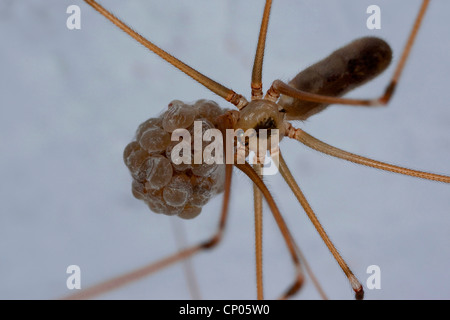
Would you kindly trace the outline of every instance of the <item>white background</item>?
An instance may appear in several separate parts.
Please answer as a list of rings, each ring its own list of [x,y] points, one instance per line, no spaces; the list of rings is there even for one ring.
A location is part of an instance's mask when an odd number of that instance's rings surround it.
[[[65,285],[67,265],[75,264],[81,267],[83,288],[163,257],[176,250],[170,217],[154,214],[130,194],[131,179],[122,159],[122,152],[140,123],[162,111],[172,99],[194,101],[201,98],[213,99],[228,107],[226,103],[136,43],[81,1],[21,1],[3,0],[0,4],[0,100],[0,299],[54,299],[69,293]],[[281,147],[286,160],[328,233],[356,275],[365,284],[367,266],[375,264],[381,267],[381,290],[366,290],[366,299],[413,299],[450,298],[450,201],[448,185],[401,176],[355,165],[317,153],[294,141],[283,141]],[[387,162],[443,174],[450,174],[450,93],[448,82],[450,67],[448,35],[450,2],[433,0],[395,96],[387,108],[366,108],[334,106],[298,125],[314,136],[340,148]],[[185,62],[219,82],[249,97],[251,68],[264,1],[108,1],[102,3],[144,35]],[[394,52],[394,64],[398,59],[421,1],[285,1],[274,1],[268,35],[263,78],[266,90],[274,79],[289,80],[299,71],[356,38],[365,35],[381,36],[388,41]],[[224,239],[218,248],[199,255],[193,260],[203,299],[252,299],[256,297],[253,244],[252,189],[244,174],[235,172],[230,215]],[[267,182],[295,237],[329,297],[333,299],[353,299],[353,294],[346,279],[281,178],[269,177]],[[265,293],[267,298],[277,298],[294,277],[291,262],[270,212],[266,210],[264,236]],[[100,297],[111,299],[122,298],[155,299],[190,298],[181,267],[171,267],[139,282]],[[221,202],[219,195],[205,207],[201,215],[193,221],[181,221],[188,234],[187,242],[192,244],[205,239],[216,228]],[[393,70],[393,65],[381,77],[348,95],[371,98],[381,94]],[[377,3],[382,9],[382,30],[372,32],[366,28],[366,7]],[[66,28],[66,7],[78,3],[82,13],[82,30],[71,31]],[[308,280],[296,299],[320,298]]]

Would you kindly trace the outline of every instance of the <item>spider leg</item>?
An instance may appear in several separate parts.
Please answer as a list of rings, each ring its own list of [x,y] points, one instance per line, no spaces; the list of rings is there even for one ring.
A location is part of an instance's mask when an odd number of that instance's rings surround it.
[[[125,274],[109,280],[84,290],[80,292],[63,298],[68,300],[87,299],[95,297],[131,283],[167,267],[172,264],[181,261],[207,249],[211,249],[219,243],[222,238],[227,219],[231,188],[232,165],[226,165],[225,178],[225,185],[222,208],[218,227],[216,231],[210,239],[193,246],[187,248],[165,258]]]
[[[265,44],[268,26],[272,0],[266,0],[264,11],[262,19],[258,41],[253,67],[252,73],[251,90],[252,88],[251,100],[262,99],[263,95],[262,88],[262,71],[264,54],[265,48]]]
[[[286,136],[297,140],[309,147],[320,152],[342,159],[378,169],[415,177],[424,179],[437,181],[446,183],[450,183],[450,176],[435,174],[421,171],[413,170],[397,166],[374,160],[351,153],[329,145],[315,138],[299,128],[294,128],[290,123],[286,122]]]
[[[218,83],[199,72],[171,55],[154,44],[132,29],[94,0],[85,0],[85,2],[91,6],[106,18],[134,39],[153,52],[204,86],[211,91],[215,93],[236,106],[240,109],[248,103],[246,99],[241,95],[236,93],[232,90]]]
[[[276,102],[281,94],[305,101],[330,104],[340,104],[360,106],[373,106],[386,105],[392,97],[412,48],[428,6],[430,2],[429,0],[423,0],[422,4],[420,8],[409,36],[393,75],[385,91],[380,97],[373,99],[353,99],[336,97],[310,93],[308,92],[297,89],[287,84],[280,80],[275,80],[270,88],[267,92],[265,98]]]
[[[279,165],[280,172],[287,183],[296,197],[319,234],[345,274],[349,280],[352,287],[355,292],[355,298],[359,300],[364,298],[364,291],[362,286],[358,279],[355,276],[337,250],[325,231],[300,188],[296,182],[280,153],[279,156]]]

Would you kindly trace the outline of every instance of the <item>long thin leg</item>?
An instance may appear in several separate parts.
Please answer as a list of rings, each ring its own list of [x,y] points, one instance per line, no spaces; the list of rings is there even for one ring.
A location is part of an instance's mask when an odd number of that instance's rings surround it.
[[[183,72],[213,92],[235,105],[240,109],[248,103],[246,99],[232,90],[218,83],[192,68],[163,50],[136,32],[94,0],[85,0],[86,3],[90,5],[101,14],[122,30],[144,46]]]
[[[262,88],[262,72],[265,44],[267,32],[272,0],[266,0],[263,16],[261,24],[260,30],[256,52],[253,66],[252,75],[251,87],[252,91],[251,98],[253,100],[258,99],[262,99],[263,95]]]
[[[262,244],[263,225],[263,221],[262,194],[257,185],[253,184],[254,203],[255,223],[255,246],[256,268],[257,296],[258,300],[264,300],[263,289],[263,273],[262,254],[263,242]],[[262,165],[259,163],[252,165],[255,171],[261,178],[261,171]]]
[[[281,299],[286,299],[295,294],[300,288],[303,282],[304,278],[302,272],[299,258],[297,254],[295,242],[273,198],[264,183],[258,175],[247,162],[244,164],[235,164],[235,166],[248,176],[259,189],[263,195],[266,200],[280,230],[284,239],[296,269],[296,277],[295,281],[281,297]]]
[[[299,128],[294,128],[290,123],[286,122],[286,136],[297,140],[309,147],[323,153],[342,159],[363,165],[383,170],[392,172],[424,179],[438,181],[446,183],[450,183],[450,176],[441,175],[425,172],[413,170],[381,162],[360,156],[337,148],[327,144],[315,138]]]
[[[183,269],[185,276],[190,295],[193,300],[200,300],[201,298],[200,292],[196,275],[192,263],[192,259],[188,258],[182,261]],[[184,227],[179,219],[170,219],[173,232],[176,242],[177,247],[177,251],[181,251],[184,247],[187,242],[187,239]]]
[[[313,283],[314,286],[323,300],[328,300],[328,298],[321,286],[319,282],[308,263],[306,258],[298,246],[294,242],[296,249],[297,253],[302,262],[302,267],[303,265],[306,271],[306,272],[311,279]]]
[[[289,186],[304,209],[308,217],[311,221],[328,248],[349,280],[350,284],[355,292],[355,298],[359,300],[363,298],[364,294],[363,288],[361,284],[358,280],[354,275],[329,238],[309,204],[301,190],[295,180],[287,166],[280,152],[279,156],[280,164],[279,169],[283,177]]]
[[[318,280],[317,279],[308,263],[306,258],[300,249],[296,244],[294,241],[294,243],[297,254],[301,260],[302,261],[302,265],[305,269],[306,272],[311,279],[316,289],[322,298],[322,299],[326,300],[328,299]],[[275,147],[270,150],[271,157],[274,162],[277,167],[279,167],[279,160],[277,161],[279,158],[280,151],[278,147]],[[264,161],[261,162],[264,163]]]
[[[217,231],[214,234],[210,239],[199,244],[192,246],[163,259],[128,273],[99,284],[75,294],[62,298],[71,300],[82,299],[89,299],[102,294],[113,290],[131,283],[162,269],[174,263],[190,257],[195,254],[204,250],[214,247],[221,239],[225,228],[228,211],[231,187],[232,165],[226,165],[225,187],[224,192],[221,214]]]
[[[275,80],[266,95],[266,99],[274,101],[278,100],[280,93],[297,99],[314,102],[332,104],[358,105],[369,106],[385,105],[390,101],[410,53],[428,6],[431,0],[423,0],[422,4],[419,11],[408,39],[390,82],[386,88],[384,94],[378,98],[374,99],[352,99],[324,96],[310,93],[296,89],[283,82],[280,80]]]

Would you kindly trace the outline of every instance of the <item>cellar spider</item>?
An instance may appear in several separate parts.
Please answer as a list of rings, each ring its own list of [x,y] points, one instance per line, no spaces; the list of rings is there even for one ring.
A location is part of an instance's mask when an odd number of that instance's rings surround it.
[[[441,245],[446,243],[445,238],[440,238],[435,233],[442,229],[445,224],[441,217],[445,213],[444,209],[448,208],[448,200],[444,193],[445,188],[442,184],[423,181],[391,174],[386,174],[319,155],[295,143],[286,141],[281,144],[290,149],[289,153],[285,153],[286,160],[290,165],[294,165],[295,175],[299,180],[313,206],[342,253],[363,283],[365,279],[365,268],[370,264],[380,264],[383,274],[382,291],[368,291],[366,296],[409,297],[414,297],[418,298],[435,294],[439,292],[445,296],[445,288],[435,290],[435,286],[444,286],[438,281],[432,281],[433,277],[438,277],[439,271],[444,271],[437,265],[445,266],[446,251],[444,246],[440,249]],[[442,103],[441,99],[437,99],[426,108],[430,115],[415,122],[416,126],[412,129],[407,125],[405,117],[409,120],[423,109],[420,104],[409,96],[425,96],[429,95],[446,97],[446,90],[433,91],[443,87],[439,84],[426,86],[428,90],[420,91],[424,84],[420,80],[420,88],[416,85],[419,81],[413,70],[420,69],[421,51],[432,39],[432,33],[442,32],[443,20],[438,29],[429,30],[435,23],[428,19],[422,29],[410,60],[407,65],[402,81],[388,108],[371,110],[346,107],[341,108],[333,107],[316,116],[306,123],[304,128],[320,138],[337,146],[372,157],[415,168],[432,170],[436,172],[445,172],[447,168],[441,158],[448,159],[447,150],[443,148],[437,149],[436,145],[441,145],[440,141],[445,140],[445,135],[441,134],[437,136],[416,141],[412,138],[391,141],[391,139],[402,139],[406,136],[418,137],[414,133],[418,126],[425,127],[436,123],[432,120],[446,115],[446,109],[439,108]],[[271,24],[269,30],[268,48],[266,52],[265,71],[264,77],[266,88],[272,79],[280,78],[288,80],[300,70],[325,56],[335,49],[360,36],[358,32],[371,35],[364,27],[355,22],[356,26],[339,26],[340,19],[333,20],[334,14],[327,14],[327,10],[335,12],[332,7],[322,7],[318,9],[311,7],[295,7],[292,3],[289,10],[282,11],[284,4],[278,6],[274,5]],[[240,226],[251,219],[250,207],[243,199],[250,197],[248,190],[242,190],[242,198],[234,192],[231,212],[238,212],[229,215],[231,220],[227,227],[227,232],[224,240],[218,248],[206,254],[202,254],[195,258],[196,268],[204,297],[255,297],[253,259],[251,255],[252,233],[250,226]],[[307,220],[296,220],[290,216],[299,216],[303,215],[300,207],[291,200],[292,195],[287,196],[288,189],[280,182],[268,180],[269,186],[275,194],[275,199],[285,213],[294,234],[330,297],[351,297],[345,280],[337,266],[327,255],[326,250],[318,237],[311,230],[311,226]],[[116,158],[120,159],[122,150],[128,141],[137,124],[161,111],[172,98],[180,98],[187,101],[194,101],[200,97],[205,98],[213,97],[206,90],[198,89],[196,84],[191,86],[185,76],[173,71],[168,71],[169,76],[164,73],[167,68],[167,63],[158,68],[159,60],[155,59],[155,63],[151,65],[162,78],[161,82],[166,83],[166,77],[174,77],[173,83],[181,82],[179,90],[191,92],[178,95],[169,95],[156,92],[156,99],[160,99],[156,107],[149,100],[139,104],[142,108],[136,106],[134,98],[130,105],[120,105],[129,113],[136,113],[133,119],[120,119],[131,123],[127,129],[118,128],[116,129],[127,137],[121,141],[120,149],[116,155],[108,155],[108,159]],[[95,276],[91,275],[98,266],[82,267],[85,286],[125,271],[145,262],[155,260],[166,253],[170,253],[174,248],[167,248],[165,244],[152,245],[137,254],[141,257],[133,260],[129,251],[133,244],[126,243],[129,239],[115,240],[111,256],[105,260],[109,245],[94,254],[87,255],[94,261],[108,261]],[[292,30],[292,22],[288,23],[283,21],[275,23],[277,17],[282,18],[281,12],[287,14],[295,9],[305,15],[295,24],[300,29],[308,27],[310,22],[314,27],[314,20],[331,23],[335,22],[336,28],[342,28],[346,36],[339,39],[334,39],[337,35],[332,32],[334,28],[320,26],[314,36],[319,38],[320,42],[314,42],[308,33],[303,34],[295,33],[309,45],[304,47],[296,44],[297,51],[294,55],[289,51],[289,63],[277,62],[276,57],[283,53],[282,40],[288,40],[278,34],[278,24],[282,30],[286,30],[283,23]],[[177,269],[171,268],[145,280],[142,284],[132,285],[103,297],[133,297],[133,293],[142,289],[146,297],[183,297],[183,281],[178,275]],[[232,84],[234,89],[248,88],[248,75],[251,64],[251,58],[241,56],[241,50],[250,52],[249,57],[254,50],[256,33],[260,19],[261,8],[257,10],[247,8],[242,5],[240,9],[249,12],[249,19],[256,25],[252,33],[253,37],[244,36],[253,40],[252,45],[236,51],[229,49],[237,65],[234,72],[241,72],[237,69],[245,69],[243,75],[228,75],[224,72],[217,76],[212,72],[207,71],[208,64],[203,67],[203,61],[187,61],[202,71],[218,79],[222,83]],[[380,37],[384,37],[393,48],[395,61],[395,54],[400,52],[413,17],[416,13],[419,3],[412,5],[407,8],[395,8],[380,2],[384,18],[382,31],[386,33]],[[278,232],[275,228],[270,226],[273,222],[268,214],[265,233],[270,239],[265,245],[266,255],[265,266],[267,297],[275,297],[289,281],[289,277],[283,275],[290,272],[289,258],[284,254],[280,259],[285,272],[280,272],[270,265],[271,261],[277,259],[271,245],[282,248],[282,241],[278,235],[271,239],[271,231]],[[167,217],[154,216],[138,201],[132,199],[128,202],[129,206],[126,210],[117,201],[106,188],[100,193],[102,198],[107,194],[112,204],[124,211],[125,216],[131,225],[134,219],[142,219],[134,232],[130,232],[130,239],[135,234],[151,233],[156,236],[155,230],[168,224]],[[199,240],[204,239],[215,225],[217,218],[217,213],[208,217],[205,212],[218,212],[220,205],[220,200],[215,198],[204,210],[198,221],[189,221],[189,227],[195,229],[190,235],[190,243]],[[88,29],[89,34],[97,34],[95,41],[103,43],[110,51],[114,51],[111,47],[114,43],[102,40],[98,33],[102,34],[105,29],[109,30],[110,26],[95,15],[84,9],[85,18],[85,31],[88,27],[88,23],[101,23],[100,27]],[[378,79],[362,88],[357,92],[352,92],[352,96],[373,96],[381,92],[393,70],[392,66]],[[107,70],[103,70],[103,74],[115,73],[114,67],[121,68],[121,63],[128,63],[133,45],[114,29],[105,39],[112,39],[119,42],[123,41],[126,48],[123,56],[110,66]],[[219,261],[228,254],[232,252],[240,257],[239,261],[249,259],[247,268],[243,262],[236,267],[231,263],[226,263],[226,267]],[[418,237],[413,233],[422,232],[423,226],[432,225],[433,229],[425,228],[428,232],[422,234],[420,243],[427,242],[421,247],[416,246],[417,252],[411,253],[410,246]],[[345,17],[349,19],[355,15],[363,15],[365,21],[366,16],[362,13],[368,5],[364,4],[357,10],[350,7],[344,7],[340,13],[344,15],[343,11],[347,10]],[[117,174],[121,175],[123,169],[124,183],[124,193],[129,195],[129,187],[128,174],[125,170],[121,161],[117,161]],[[132,13],[122,12],[123,7],[116,7],[112,4],[111,9],[127,21],[134,21]],[[299,297],[318,297],[310,287],[310,281],[307,281]],[[422,155],[409,154],[403,155],[400,151],[414,145],[421,143],[417,149]],[[169,47],[162,40],[154,41],[173,51],[173,43],[180,38],[175,35],[168,40]],[[431,6],[428,16],[433,17],[442,10],[439,2]],[[400,16],[403,24],[397,23],[395,27],[395,34],[389,27],[389,18],[398,22]],[[200,230],[197,223],[205,223],[205,219],[211,222],[209,230]],[[234,176],[235,188],[245,183],[245,178]],[[97,57],[107,55],[92,48],[91,58],[98,60]],[[92,247],[100,248],[101,238],[106,236],[109,231],[102,231],[99,242],[92,243]],[[89,221],[87,217],[95,217],[95,212],[89,211],[87,205],[84,213],[89,214],[84,220],[86,225]],[[385,227],[392,217],[396,219],[405,219],[404,222],[394,221],[394,226]],[[138,47],[138,54],[142,53],[144,59],[152,60],[143,49]],[[382,188],[393,185],[392,190],[398,192],[394,196]],[[93,80],[86,79],[86,83],[95,83],[97,70],[93,68]],[[153,89],[149,86],[140,86],[140,90],[147,90],[145,97]],[[435,58],[445,64],[438,67],[446,70],[446,62],[443,55],[441,59]],[[111,211],[103,215],[104,223],[109,225],[108,218]],[[192,41],[213,43],[213,38],[206,40],[202,39]],[[437,127],[431,126],[428,133],[439,132]],[[218,9],[209,11],[210,16],[220,13]],[[217,268],[226,280],[216,277]],[[217,263],[214,271],[204,267]],[[412,289],[407,291],[400,285],[406,283]],[[437,48],[433,48],[434,54],[439,54],[439,44],[435,44]],[[238,248],[248,241],[248,250]],[[247,30],[245,27],[238,28],[239,24],[231,31]],[[312,11],[317,14],[316,19],[308,18]],[[176,56],[183,59],[184,52],[175,52]],[[425,212],[430,203],[434,204],[433,210]],[[127,260],[128,265],[116,266],[123,260]],[[110,87],[112,81],[104,81],[104,87]],[[152,240],[156,241],[162,236],[169,236],[166,232]],[[119,105],[113,105],[111,112],[119,109]],[[195,11],[188,10],[186,15],[195,15]],[[153,20],[148,17],[149,13],[145,12],[143,19]],[[141,241],[148,241],[147,236],[141,235]],[[243,42],[237,34],[235,43]],[[152,37],[151,31],[143,31],[147,36]],[[379,203],[372,199],[384,199],[384,203]],[[176,276],[169,281],[165,278],[169,275]],[[336,215],[332,212],[337,204],[338,208]],[[139,246],[138,239],[134,238],[135,246]],[[95,105],[91,103],[88,110],[94,109]],[[390,131],[389,126],[395,126],[395,131]],[[433,65],[434,60],[427,63],[427,70],[429,65]],[[434,83],[434,79],[427,78],[429,83]],[[362,240],[355,244],[354,237]],[[162,85],[153,80],[157,88]],[[165,18],[176,16],[178,11]],[[229,39],[222,37],[220,41],[224,42]],[[397,239],[397,237],[409,239],[406,241]],[[417,276],[412,282],[411,278],[412,274]],[[153,6],[149,5],[145,9],[151,10]],[[137,31],[144,28],[136,25]],[[177,32],[184,32],[183,28],[179,28]],[[243,59],[247,64],[239,65]],[[114,120],[117,124],[121,125],[120,120]],[[216,61],[212,56],[210,64]],[[251,189],[247,182],[245,189]],[[307,14],[303,12],[307,9],[311,9]],[[206,285],[214,281],[216,285]],[[216,19],[207,22],[211,25]],[[79,57],[86,63],[85,57]],[[368,134],[368,128],[374,128]],[[440,254],[434,253],[434,247]],[[395,279],[392,270],[396,270]],[[163,288],[171,292],[164,293]],[[241,93],[249,94],[244,89]],[[194,232],[203,233],[197,236]],[[423,65],[421,71],[419,75],[423,74]],[[375,226],[367,229],[367,225]],[[83,247],[83,251],[87,252],[87,248]],[[432,258],[438,259],[430,263]],[[227,287],[227,282],[233,283]],[[274,43],[276,47],[269,47]],[[371,181],[370,185],[364,182]],[[78,228],[83,228],[81,223]],[[345,182],[345,188],[341,187]],[[423,261],[417,257],[423,257]],[[180,88],[184,86],[189,89]],[[276,50],[274,54],[270,52]],[[342,125],[348,123],[352,125]],[[126,238],[121,236],[116,238]],[[71,260],[66,258],[67,262]]]
[[[279,136],[297,140],[309,147],[323,153],[362,165],[423,179],[449,183],[450,177],[421,171],[413,170],[360,156],[329,145],[310,135],[287,120],[305,120],[332,104],[374,107],[387,105],[395,92],[429,4],[428,0],[423,1],[394,72],[382,94],[377,97],[368,99],[342,97],[352,89],[365,83],[382,73],[392,60],[392,50],[382,39],[371,37],[360,38],[334,52],[327,58],[303,71],[287,83],[276,79],[264,94],[262,83],[262,71],[266,38],[272,1],[266,0],[251,77],[251,102],[243,96],[211,79],[177,59],[137,33],[95,1],[85,0],[96,10],[137,41],[217,95],[236,106],[239,111],[228,111],[214,117],[214,122],[224,136],[227,129],[279,129]],[[147,156],[164,150],[170,142],[151,142],[150,137],[161,136],[158,131],[171,133],[176,126],[170,123],[181,111],[178,122],[186,128],[192,124],[194,118],[185,126],[187,111],[182,111],[180,102],[171,102],[167,113],[162,115],[157,127],[154,120],[150,129],[138,129],[135,142],[128,145],[124,152],[124,160],[133,177],[133,194],[138,198],[147,202],[153,211],[190,218],[200,211],[199,207],[180,186],[178,180],[194,186],[195,168],[188,169],[189,174],[171,178],[161,177],[161,172],[149,173],[156,164],[145,165]],[[312,279],[322,297],[326,297],[296,243],[272,195],[263,181],[261,164],[237,163],[233,164],[253,181],[257,297],[264,299],[262,251],[262,198],[266,200],[285,242],[295,268],[294,282],[280,295],[283,299],[293,297],[302,286],[305,278],[302,265]],[[218,227],[209,239],[184,249],[164,259],[76,294],[71,298],[85,298],[104,293],[158,271],[174,263],[188,259],[198,253],[215,247],[222,239],[226,227],[231,189],[232,165],[229,161],[225,167],[224,182],[210,176],[224,184],[224,195]],[[355,294],[356,299],[364,298],[364,287],[351,270],[327,234],[284,160],[277,145],[269,149],[273,159],[280,158],[277,162],[280,172],[347,278]],[[228,149],[224,146],[226,159],[233,158]],[[197,108],[198,101],[189,108]],[[148,163],[160,163],[153,160]],[[171,191],[172,182],[175,188]]]

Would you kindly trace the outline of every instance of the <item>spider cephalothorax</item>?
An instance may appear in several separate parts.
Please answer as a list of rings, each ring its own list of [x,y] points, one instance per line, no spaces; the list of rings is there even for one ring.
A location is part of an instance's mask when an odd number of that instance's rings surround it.
[[[272,101],[260,99],[261,100],[254,100],[248,103],[245,107],[240,110],[239,119],[235,125],[235,129],[241,129],[245,132],[249,129],[254,129],[259,137],[259,130],[264,129],[268,130],[268,137],[270,134],[271,130],[276,129],[281,130],[280,137],[284,136],[284,130],[283,123],[285,116],[284,110],[280,110],[279,106]]]

